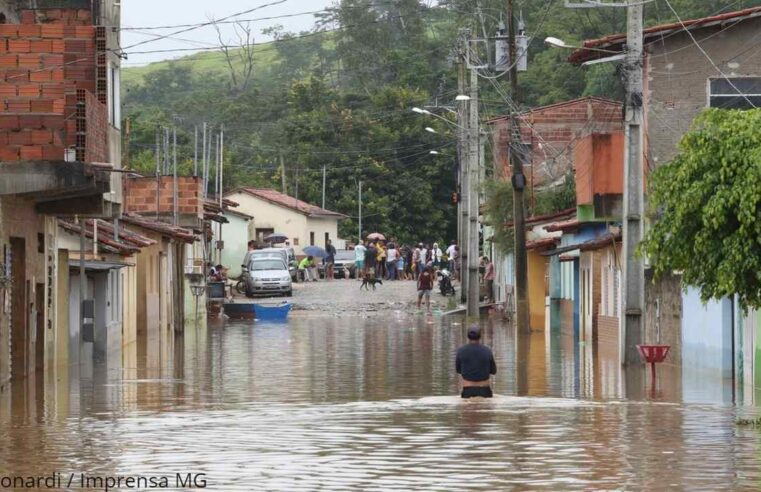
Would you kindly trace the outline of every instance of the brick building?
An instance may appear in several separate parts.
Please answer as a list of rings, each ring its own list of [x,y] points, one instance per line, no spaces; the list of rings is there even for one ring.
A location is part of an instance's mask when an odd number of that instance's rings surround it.
[[[644,67],[645,155],[647,170],[669,162],[678,153],[678,143],[701,111],[709,107],[743,109],[761,107],[761,51],[755,48],[761,22],[761,6],[719,15],[650,27],[644,30]],[[743,371],[752,385],[761,379],[753,373],[754,361],[761,353],[761,325],[755,316],[742,316],[729,298],[702,305],[694,291],[683,292],[679,276],[669,276],[657,282],[646,281],[646,341],[659,341],[673,346],[668,361],[683,366],[684,390],[689,391],[690,384],[702,384],[701,377],[712,374],[719,378],[735,376],[741,380]],[[601,57],[600,52],[583,49],[594,48],[612,51],[623,51],[626,39],[626,34],[612,34],[599,39],[584,41],[584,47],[571,55],[570,62],[579,63]],[[742,350],[733,351],[738,347],[751,347],[743,359]]]
[[[622,130],[622,106],[620,102],[594,97],[585,97],[551,105],[535,108],[520,114],[518,118],[520,127],[520,142],[525,153],[524,162],[524,172],[527,178],[529,189],[542,187],[563,180],[569,171],[573,170],[573,149],[580,138],[593,133],[610,133]],[[505,177],[511,176],[509,157],[509,150],[513,133],[509,116],[504,116],[489,121],[493,128],[495,169]]]
[[[68,299],[60,299],[57,287],[58,274],[69,270],[67,255],[60,256],[58,217],[115,217],[120,213],[121,190],[120,174],[111,171],[120,167],[120,138],[118,30],[104,27],[120,25],[120,5],[116,0],[39,0],[32,2],[17,0],[0,0],[0,275],[4,280],[0,285],[0,387],[9,380],[68,366],[69,358],[56,346],[64,342],[58,338],[64,331],[59,323],[69,323]]]

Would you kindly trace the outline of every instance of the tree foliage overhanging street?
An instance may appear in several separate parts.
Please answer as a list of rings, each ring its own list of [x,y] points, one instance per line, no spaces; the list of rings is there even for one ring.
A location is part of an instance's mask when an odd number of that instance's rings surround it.
[[[703,302],[736,294],[743,308],[761,308],[761,184],[761,135],[757,132],[761,122],[761,110],[740,111],[711,109],[704,112],[695,120],[692,131],[685,135],[680,144],[680,153],[672,162],[656,169],[649,177],[649,201],[655,220],[641,248],[648,255],[657,275],[679,269],[685,284],[699,287]]]
[[[455,188],[455,138],[446,124],[411,112],[413,106],[452,104],[456,91],[455,72],[450,55],[460,28],[467,27],[479,35],[493,35],[505,9],[503,0],[450,0],[433,7],[417,0],[383,1],[345,0],[318,16],[314,32],[290,33],[275,25],[265,30],[277,41],[254,47],[255,65],[250,83],[242,87],[234,82],[224,53],[205,53],[125,73],[125,114],[131,119],[130,166],[151,175],[155,166],[154,147],[156,127],[178,125],[180,170],[185,174],[192,172],[193,126],[205,121],[214,126],[225,125],[225,190],[244,185],[281,188],[284,173],[287,192],[312,203],[321,203],[322,167],[327,169],[326,207],[350,215],[339,231],[344,238],[357,236],[358,182],[363,181],[364,230],[384,230],[406,242],[423,238],[449,240],[455,236],[455,208],[451,203],[451,193]],[[547,49],[540,41],[547,35],[559,36],[572,43],[624,29],[625,18],[621,9],[565,9],[561,0],[522,2],[521,12],[531,38],[529,70],[520,79],[521,107],[553,103],[589,94],[621,99],[621,84],[612,64],[584,69],[566,63],[567,51]],[[508,80],[481,81],[483,119],[509,112],[511,107],[502,95],[508,93]],[[720,1],[672,0],[685,18],[712,14],[725,6]],[[646,8],[648,24],[673,20],[666,9],[655,2]],[[738,3],[737,8],[760,3],[749,0]],[[425,132],[426,125],[437,129],[438,135]]]

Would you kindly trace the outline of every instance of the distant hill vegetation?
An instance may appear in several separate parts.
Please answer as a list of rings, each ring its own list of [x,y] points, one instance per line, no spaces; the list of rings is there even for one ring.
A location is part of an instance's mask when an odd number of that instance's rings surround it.
[[[451,192],[455,190],[456,150],[451,124],[411,112],[412,106],[453,105],[457,86],[452,54],[460,28],[469,28],[475,35],[493,35],[503,14],[504,0],[441,0],[435,8],[416,0],[342,0],[339,5],[320,14],[313,32],[287,33],[275,25],[267,31],[276,41],[223,51],[204,52],[169,61],[123,70],[124,116],[130,120],[131,132],[127,159],[133,169],[154,173],[157,128],[177,126],[179,167],[184,174],[193,172],[194,128],[206,121],[214,132],[225,125],[225,189],[245,185],[275,187],[314,203],[321,203],[323,166],[327,175],[326,206],[348,215],[340,231],[345,237],[356,236],[359,181],[363,183],[364,228],[389,233],[403,241],[448,240],[455,236],[455,208],[451,203]],[[566,9],[562,0],[520,2],[527,33],[531,36],[529,70],[520,76],[520,107],[549,104],[583,95],[598,95],[621,99],[623,90],[613,63],[589,68],[573,67],[564,60],[570,52],[546,48],[541,41],[550,34],[572,44],[625,29],[624,9]],[[669,0],[683,20],[756,5],[761,1]],[[482,119],[505,113],[510,110],[508,81],[504,78],[480,80]],[[647,25],[675,20],[664,0],[657,0],[646,5]],[[426,126],[437,129],[438,135],[425,131]]]

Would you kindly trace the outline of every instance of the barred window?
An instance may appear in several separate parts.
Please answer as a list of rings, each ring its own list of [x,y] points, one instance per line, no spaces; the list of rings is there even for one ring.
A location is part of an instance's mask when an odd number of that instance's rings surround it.
[[[761,77],[731,77],[729,78],[723,78],[709,79],[709,87],[710,91],[709,102],[709,106],[713,108],[734,109],[752,109],[757,107],[761,107]]]

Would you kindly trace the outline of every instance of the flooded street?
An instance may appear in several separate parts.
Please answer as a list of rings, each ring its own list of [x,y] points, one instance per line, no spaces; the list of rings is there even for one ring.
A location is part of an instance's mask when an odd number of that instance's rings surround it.
[[[510,327],[497,319],[483,319],[484,342],[493,348],[498,368],[494,400],[468,403],[458,398],[453,353],[464,340],[464,319],[407,314],[402,310],[387,310],[382,317],[295,315],[288,324],[257,324],[251,321],[221,321],[205,329],[189,327],[184,338],[176,340],[174,350],[133,367],[95,367],[92,380],[45,382],[45,397],[35,398],[31,389],[14,388],[15,395],[5,397],[0,426],[0,476],[82,473],[104,476],[170,476],[203,472],[211,490],[546,489],[755,489],[761,479],[761,439],[757,430],[735,426],[735,418],[754,414],[721,401],[684,403],[667,368],[653,395],[642,374],[621,379],[616,365],[605,362],[603,352],[585,354],[586,348],[574,350],[573,340],[547,339],[540,332],[518,342]],[[516,360],[525,360],[527,370],[516,370]]]

